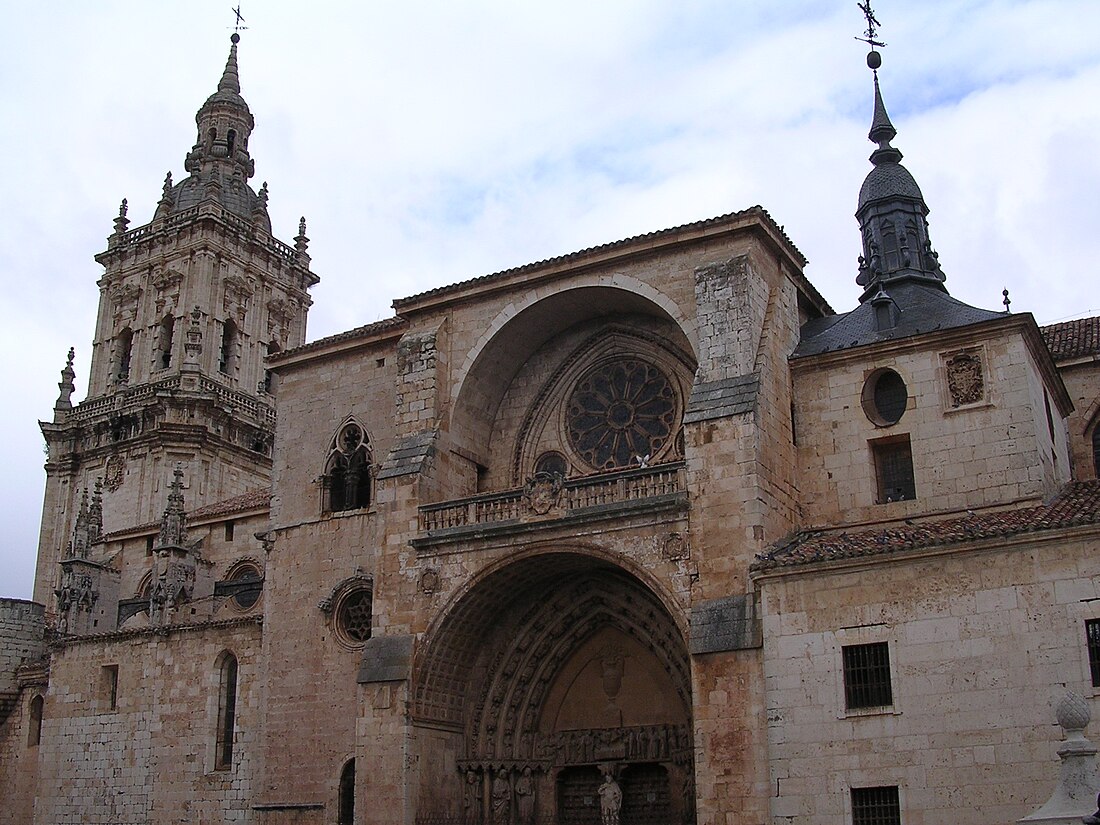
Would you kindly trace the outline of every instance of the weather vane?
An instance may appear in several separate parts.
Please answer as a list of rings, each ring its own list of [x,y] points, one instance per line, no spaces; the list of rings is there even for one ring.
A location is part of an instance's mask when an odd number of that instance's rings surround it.
[[[866,0],[862,3],[857,3],[857,5],[863,13],[867,22],[867,28],[862,37],[856,37],[855,39],[865,42],[872,47],[872,51],[877,47],[884,47],[887,45],[876,38],[878,37],[877,28],[882,25],[877,19],[871,6],[871,0]]]
[[[241,30],[247,30],[247,26],[242,25],[245,21],[241,13],[240,4],[238,6],[231,9],[235,16],[234,32],[238,32]]]

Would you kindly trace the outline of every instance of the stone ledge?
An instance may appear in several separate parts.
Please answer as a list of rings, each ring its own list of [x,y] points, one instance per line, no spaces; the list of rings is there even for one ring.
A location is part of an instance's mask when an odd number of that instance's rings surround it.
[[[684,424],[744,414],[753,411],[756,407],[759,390],[759,373],[750,374],[697,384],[693,386],[684,419]]]
[[[701,603],[692,607],[690,619],[690,650],[691,655],[757,648],[763,647],[762,626],[756,598],[752,593],[720,598]]]
[[[357,680],[359,684],[400,681],[406,680],[410,673],[414,639],[412,635],[374,636],[368,640],[364,648]]]

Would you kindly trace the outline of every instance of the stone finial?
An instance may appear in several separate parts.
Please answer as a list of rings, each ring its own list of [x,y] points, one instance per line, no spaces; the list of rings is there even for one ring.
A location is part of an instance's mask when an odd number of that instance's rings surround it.
[[[1057,752],[1062,762],[1057,786],[1047,802],[1031,814],[1017,821],[1018,825],[1078,825],[1091,816],[1092,800],[1097,796],[1097,748],[1083,735],[1092,715],[1087,701],[1077,694],[1070,692],[1061,699],[1055,709],[1056,719],[1065,732],[1065,738]]]
[[[68,352],[67,361],[65,366],[61,372],[61,380],[58,385],[60,392],[54,406],[54,411],[61,411],[71,409],[71,396],[75,389],[74,378],[75,380],[75,372],[73,368],[73,364],[75,356],[75,348],[70,348]]]
[[[201,368],[200,359],[203,347],[202,342],[203,335],[201,326],[202,314],[197,304],[189,314],[190,319],[184,343],[184,349],[185,353],[183,370],[196,369]]]
[[[127,218],[128,206],[127,198],[123,198],[121,202],[118,215],[114,221],[114,236],[119,237],[125,233],[129,224],[129,219]]]
[[[300,259],[307,263],[309,262],[308,249],[309,239],[306,234],[306,219],[303,215],[299,220],[298,235],[294,238],[295,244],[295,249]]]
[[[1005,307],[1005,312],[1006,314],[1010,313],[1010,307],[1011,301],[1009,297],[1009,291],[1006,286],[1002,292],[1003,300],[1002,302]]]
[[[88,554],[88,520],[89,498],[88,491],[85,487],[82,492],[74,527],[72,540],[69,545],[69,557],[75,557],[86,558]]]
[[[166,507],[162,516],[157,542],[157,547],[183,547],[187,541],[185,521],[183,487],[182,483],[183,471],[181,466],[177,465],[173,472],[173,480],[169,488],[169,493]]]
[[[266,209],[269,199],[269,189],[267,181],[264,181],[261,186],[258,196],[261,208]]]
[[[102,477],[97,477],[95,483],[88,512],[87,529],[87,539],[89,545],[96,544],[102,541],[103,521],[102,491],[103,487]]]

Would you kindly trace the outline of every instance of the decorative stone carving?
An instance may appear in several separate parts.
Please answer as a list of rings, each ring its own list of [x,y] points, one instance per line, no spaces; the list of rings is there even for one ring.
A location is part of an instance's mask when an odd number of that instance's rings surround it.
[[[604,780],[597,790],[600,797],[601,825],[619,825],[622,800],[622,790],[610,772],[604,774]]]
[[[466,770],[465,776],[463,800],[464,810],[464,818],[466,825],[481,825],[482,819],[482,775],[476,770],[472,768]]]
[[[141,288],[132,283],[124,282],[116,282],[107,289],[113,312],[114,324],[116,328],[128,323],[136,317],[138,301],[142,293]]]
[[[441,583],[440,575],[437,570],[430,568],[421,573],[419,581],[419,589],[426,595],[432,595],[439,590]]]
[[[563,480],[560,474],[554,473],[541,472],[528,479],[524,487],[523,495],[533,513],[540,515],[545,515],[558,505],[563,485]]]
[[[266,305],[268,312],[268,338],[274,340],[285,343],[289,338],[289,328],[291,322],[297,314],[297,305],[286,299],[277,297],[269,300]]]
[[[155,303],[156,313],[159,316],[167,310],[172,312],[178,304],[180,286],[185,277],[175,269],[166,269],[155,275],[151,280],[151,284],[156,291]]]
[[[568,438],[572,447],[585,462],[595,469],[622,468],[647,463],[664,448],[672,436],[676,410],[676,392],[670,379],[654,365],[633,359],[620,359],[594,368],[580,380],[570,396],[566,410]]]
[[[981,359],[976,351],[964,351],[951,356],[946,363],[947,383],[952,405],[954,407],[980,402],[984,397],[984,380]]]
[[[118,490],[121,486],[124,480],[126,469],[126,460],[121,454],[114,454],[109,457],[104,468],[103,483],[104,488],[111,492]]]
[[[245,278],[232,274],[224,275],[223,283],[224,289],[223,308],[227,315],[235,316],[240,323],[244,322],[254,291],[252,284]]]
[[[669,561],[678,561],[688,558],[690,554],[686,537],[681,533],[677,532],[673,532],[665,536],[661,548],[662,556]]]

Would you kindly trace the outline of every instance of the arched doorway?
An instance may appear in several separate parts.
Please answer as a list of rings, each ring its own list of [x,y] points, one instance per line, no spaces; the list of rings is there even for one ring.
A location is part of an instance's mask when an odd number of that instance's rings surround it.
[[[599,822],[599,787],[609,776],[621,789],[621,813],[632,821],[693,822],[693,811],[682,793],[693,781],[689,661],[683,632],[654,591],[634,575],[604,559],[569,551],[528,556],[482,577],[437,623],[415,665],[412,708],[415,724],[431,731],[436,744],[420,758],[435,765],[424,770],[417,818],[426,822],[450,813],[474,825],[502,822]]]
[[[355,761],[353,757],[346,762],[341,772],[338,791],[338,825],[352,825],[354,820],[355,782]]]

